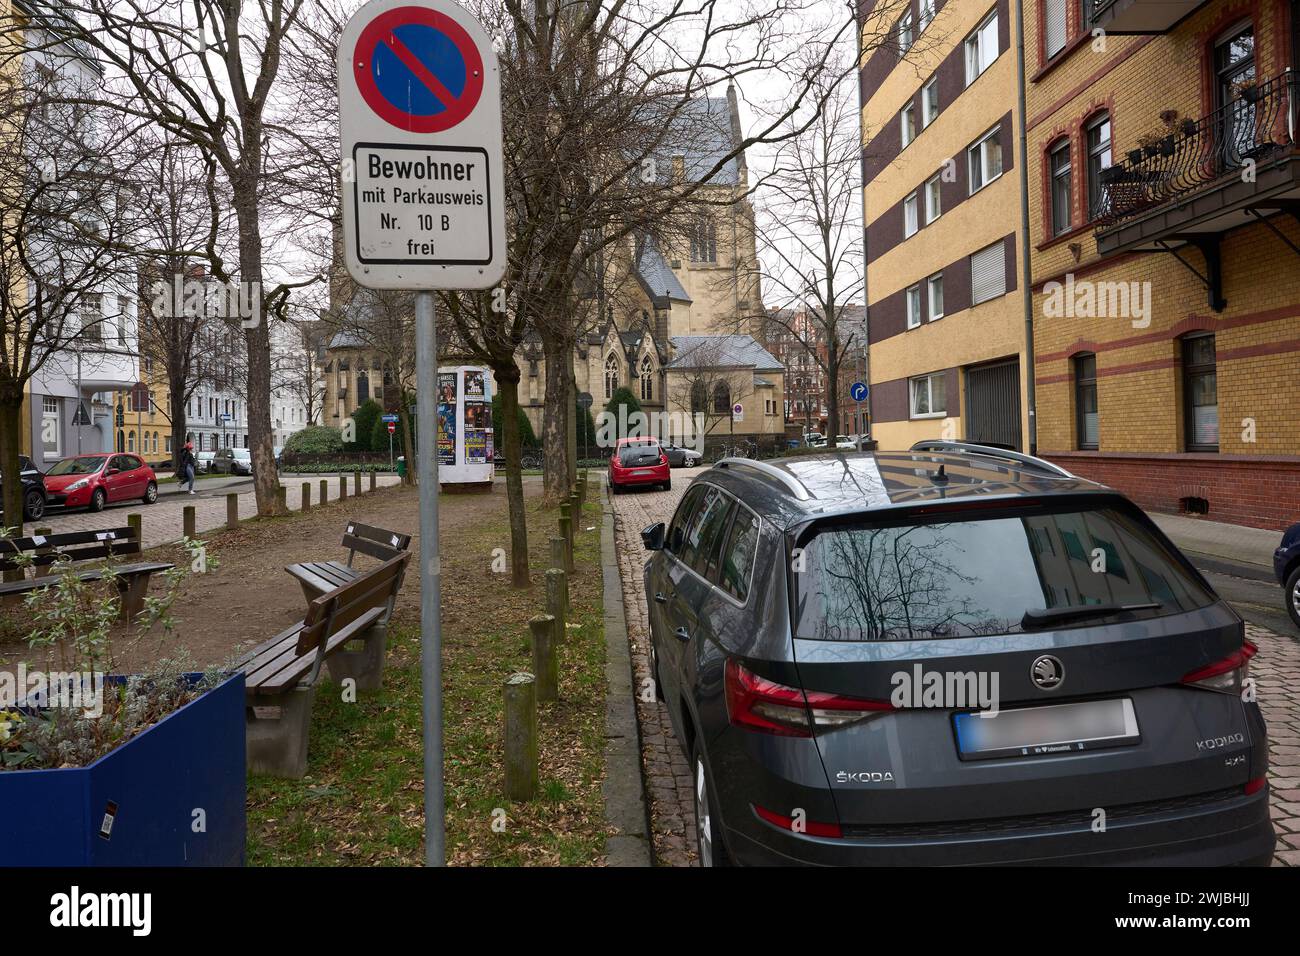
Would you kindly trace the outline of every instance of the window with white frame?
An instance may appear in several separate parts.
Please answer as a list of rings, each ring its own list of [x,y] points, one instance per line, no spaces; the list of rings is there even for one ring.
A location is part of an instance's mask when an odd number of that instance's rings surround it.
[[[928,26],[933,20],[935,16],[935,0],[920,0],[918,24],[918,34],[923,33]]]
[[[933,77],[922,86],[921,94],[922,108],[922,129],[926,128],[932,123],[939,113],[939,94],[937,77]]]
[[[42,400],[42,421],[41,436],[42,450],[46,456],[59,456],[61,452],[61,430],[59,408],[59,402],[57,398],[46,396]]]
[[[906,294],[906,313],[907,329],[913,329],[919,327],[921,323],[921,289],[918,284],[907,289]]]
[[[934,222],[942,214],[941,201],[941,174],[937,174],[928,181],[925,186],[926,204],[926,224]]]
[[[996,127],[968,149],[968,165],[970,193],[975,193],[999,177],[1003,171],[1000,127]]]
[[[904,200],[904,232],[905,238],[912,237],[919,229],[918,207],[918,193],[913,193]]]
[[[995,9],[965,41],[965,80],[968,87],[996,60],[999,54],[998,27],[998,17]]]
[[[77,308],[79,319],[79,329],[81,341],[88,343],[103,343],[103,325],[104,319],[101,298],[99,294],[86,294],[81,299]]]
[[[946,392],[945,373],[937,372],[910,379],[910,418],[935,418],[944,417],[946,413]]]
[[[900,113],[900,137],[902,147],[907,147],[915,138],[916,133],[915,112],[915,105],[909,102]]]
[[[943,275],[941,273],[929,278],[927,282],[928,294],[929,318],[931,322],[944,316],[943,280]]]
[[[913,16],[910,10],[899,19],[897,26],[898,48],[900,56],[907,53],[913,45],[915,37],[915,26]]]

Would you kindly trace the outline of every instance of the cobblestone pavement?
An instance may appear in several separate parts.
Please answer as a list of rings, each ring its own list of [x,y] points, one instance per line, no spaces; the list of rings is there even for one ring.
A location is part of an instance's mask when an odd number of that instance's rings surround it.
[[[650,809],[655,860],[659,865],[695,866],[696,845],[690,768],[672,731],[666,707],[642,692],[649,682],[647,610],[642,578],[645,554],[638,535],[641,529],[657,521],[668,521],[690,482],[690,472],[677,470],[672,491],[633,492],[615,496],[616,542],[623,585],[628,631],[638,689],[638,716],[641,724],[643,768]],[[1300,641],[1248,623],[1246,636],[1261,649],[1251,666],[1269,733],[1272,820],[1278,837],[1274,866],[1300,866]]]
[[[165,493],[152,506],[140,502],[111,506],[102,512],[51,510],[46,518],[26,525],[29,534],[34,527],[49,526],[57,533],[125,527],[127,513],[143,514],[144,547],[148,548],[179,540],[183,532],[183,508],[190,504],[196,508],[196,531],[201,532],[223,526],[228,512],[225,493],[205,494],[201,479],[196,495]],[[301,486],[306,483],[311,485],[310,500],[314,505],[320,502],[320,476],[284,475],[281,482],[287,488],[286,501],[291,511],[301,508]],[[255,497],[250,484],[240,484],[238,494],[240,518],[256,515]],[[327,477],[330,501],[338,500],[340,476]],[[385,487],[399,483],[396,475],[377,475],[377,487]],[[369,475],[362,475],[362,494],[369,490]],[[349,497],[354,494],[353,476],[346,477]]]

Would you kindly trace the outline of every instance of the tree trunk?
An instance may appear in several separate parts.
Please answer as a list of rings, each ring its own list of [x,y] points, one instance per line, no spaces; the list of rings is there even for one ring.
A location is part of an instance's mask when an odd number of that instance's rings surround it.
[[[574,350],[571,348],[566,351],[566,407],[568,411],[568,425],[566,431],[567,489],[573,489],[577,483],[577,410],[576,406],[577,392],[574,362]]]
[[[833,444],[834,437],[840,433],[840,422],[838,398],[839,394],[840,361],[837,356],[838,348],[838,343],[833,337],[828,344],[827,377],[827,392],[828,420],[827,433]]]
[[[507,364],[493,364],[492,369],[499,390],[502,421],[493,423],[502,438],[502,449],[506,471],[506,487],[511,529],[511,579],[513,587],[524,588],[530,584],[527,528],[521,470],[521,437],[518,424],[519,412],[518,394],[519,373],[517,364],[511,361]]]
[[[543,477],[544,493],[548,506],[553,506],[569,493],[568,443],[569,423],[573,410],[573,399],[569,392],[569,369],[567,357],[572,351],[572,343],[566,336],[563,340],[551,335],[543,336],[543,348],[546,367],[545,398],[541,439],[543,455]]]
[[[244,330],[248,361],[247,374],[247,400],[249,439],[256,507],[259,517],[281,513],[278,497],[279,480],[274,459],[274,437],[270,414],[270,346],[266,312],[262,298],[262,245],[258,215],[258,176],[253,172],[246,183],[234,183],[235,202],[239,233],[240,282],[254,291],[259,308],[256,323]]]
[[[179,382],[173,377],[169,377],[169,398],[171,409],[172,459],[173,473],[180,479],[179,468],[180,457],[186,440],[187,418],[188,409],[184,395],[185,383]]]
[[[3,516],[0,520],[0,526],[13,529],[13,536],[21,536],[23,532],[22,485],[20,478],[19,462],[21,433],[22,391],[17,391],[16,396],[7,388],[4,394],[0,394],[0,476],[3,489]]]

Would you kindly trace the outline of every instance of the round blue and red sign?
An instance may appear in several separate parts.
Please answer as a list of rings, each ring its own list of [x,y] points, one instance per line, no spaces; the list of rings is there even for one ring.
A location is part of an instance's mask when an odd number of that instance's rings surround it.
[[[434,133],[454,127],[471,113],[483,92],[483,59],[466,31],[449,16],[424,7],[409,6],[392,9],[378,16],[360,34],[353,58],[356,81],[362,97],[376,115],[395,126],[409,132]]]

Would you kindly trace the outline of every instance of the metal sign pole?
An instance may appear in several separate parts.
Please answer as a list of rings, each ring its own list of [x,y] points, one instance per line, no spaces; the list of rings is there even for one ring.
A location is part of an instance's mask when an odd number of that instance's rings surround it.
[[[441,671],[440,577],[438,529],[438,463],[437,458],[435,388],[437,364],[436,311],[433,292],[424,291],[415,293],[418,428],[434,437],[428,442],[419,442],[418,467],[420,510],[421,663],[423,717],[426,866],[443,866],[445,862],[445,801],[443,771],[443,717]]]

